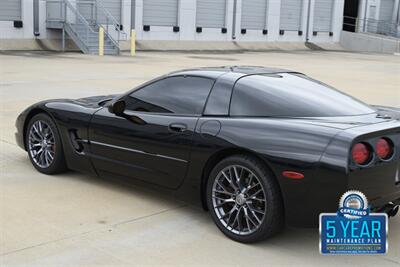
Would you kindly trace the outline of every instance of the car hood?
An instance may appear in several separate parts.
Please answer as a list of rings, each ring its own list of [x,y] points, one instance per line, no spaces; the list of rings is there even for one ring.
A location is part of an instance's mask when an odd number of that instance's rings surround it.
[[[325,117],[305,118],[296,118],[297,121],[301,123],[310,124],[328,127],[344,130],[346,129],[363,126],[380,123],[386,123],[392,121],[400,121],[400,108],[378,106],[374,106],[376,112],[368,114],[352,116]]]
[[[76,99],[72,102],[88,107],[93,107],[93,108],[102,106],[106,102],[111,100],[120,95],[116,94],[114,95],[106,95],[94,96]]]

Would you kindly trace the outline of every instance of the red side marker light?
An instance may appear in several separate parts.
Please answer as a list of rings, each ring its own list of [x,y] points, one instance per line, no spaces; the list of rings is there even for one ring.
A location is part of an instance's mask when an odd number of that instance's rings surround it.
[[[301,173],[293,171],[283,171],[282,174],[284,176],[291,179],[303,179],[304,177],[305,176]]]

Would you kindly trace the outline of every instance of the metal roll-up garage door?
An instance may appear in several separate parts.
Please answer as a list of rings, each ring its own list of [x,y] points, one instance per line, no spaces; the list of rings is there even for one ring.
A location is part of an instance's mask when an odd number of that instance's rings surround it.
[[[8,21],[21,20],[21,0],[0,0],[0,21]]]
[[[332,27],[333,9],[334,4],[334,0],[315,0],[314,10],[314,14],[313,31],[322,32],[330,32]]]
[[[241,24],[241,28],[244,29],[266,29],[266,23],[267,5],[267,1],[269,0],[244,0],[246,1],[242,1]]]
[[[215,28],[221,28],[225,27],[226,2],[226,0],[197,0],[196,13],[196,27]]]
[[[94,20],[96,16],[96,11],[97,13],[97,22],[104,24],[107,23],[105,12],[100,11],[96,10],[96,6],[90,1],[86,1],[82,0],[84,1],[77,1],[77,5],[80,12],[88,21]],[[121,20],[121,4],[122,0],[102,0],[100,4],[103,6],[104,10],[107,10],[119,23]],[[109,22],[110,25],[113,22]]]
[[[143,0],[143,25],[164,26],[177,26],[178,6],[178,0]]]
[[[302,9],[303,4],[303,0],[281,0],[280,17],[280,29],[282,30],[293,31],[297,31],[301,29]]]

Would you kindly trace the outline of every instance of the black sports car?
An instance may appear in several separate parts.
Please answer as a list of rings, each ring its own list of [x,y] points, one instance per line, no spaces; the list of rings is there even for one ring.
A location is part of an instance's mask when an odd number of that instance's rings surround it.
[[[400,155],[400,109],[367,105],[301,73],[280,69],[243,66],[193,69],[174,72],[148,82],[124,94],[92,97],[74,100],[63,99],[43,101],[31,106],[18,117],[16,139],[20,147],[26,150],[34,167],[42,173],[53,174],[69,169],[86,172],[100,176],[128,178],[164,191],[171,192],[187,201],[198,203],[209,210],[214,221],[224,234],[237,241],[252,242],[266,238],[277,232],[285,223],[296,226],[317,226],[319,212],[336,212],[340,196],[347,190],[356,189],[365,193],[375,211],[384,211],[394,216],[400,203],[399,159]]]

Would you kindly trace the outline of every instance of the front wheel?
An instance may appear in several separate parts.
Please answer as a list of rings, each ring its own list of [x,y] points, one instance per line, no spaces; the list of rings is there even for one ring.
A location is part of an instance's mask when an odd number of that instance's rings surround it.
[[[250,156],[244,155],[232,156],[223,160],[215,166],[210,175],[207,185],[207,204],[213,219],[220,230],[231,239],[241,242],[248,243],[259,241],[267,238],[278,232],[283,227],[283,206],[279,186],[270,172],[261,161]]]
[[[28,125],[25,138],[28,154],[32,164],[38,171],[47,174],[53,174],[62,172],[66,170],[66,166],[63,152],[62,143],[56,126],[52,119],[46,114],[41,113],[34,116],[30,121]]]

